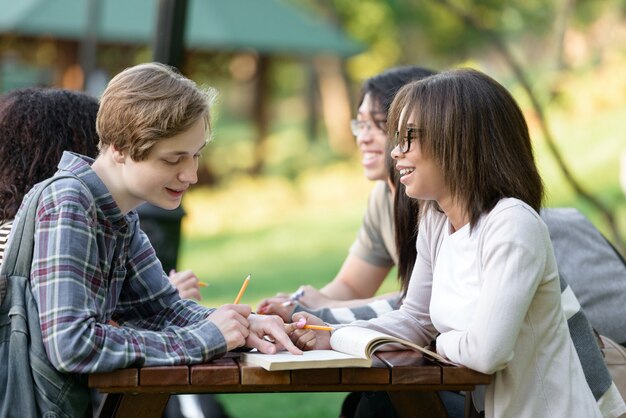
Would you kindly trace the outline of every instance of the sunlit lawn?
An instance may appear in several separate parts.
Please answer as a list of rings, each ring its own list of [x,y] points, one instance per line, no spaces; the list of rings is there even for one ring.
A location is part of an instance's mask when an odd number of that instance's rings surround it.
[[[305,283],[320,285],[333,276],[345,256],[350,242],[358,226],[358,220],[345,215],[339,215],[328,219],[321,217],[316,219],[292,220],[276,226],[247,232],[221,233],[210,237],[200,237],[185,239],[182,249],[183,253],[181,264],[190,267],[211,286],[205,290],[207,304],[211,305],[227,302],[234,298],[244,278],[249,272],[252,276],[252,280],[243,298],[243,302],[255,304],[262,298],[273,294],[278,291],[290,291]]]
[[[222,395],[218,397],[232,418],[240,417],[303,418],[309,417],[314,418],[334,418],[339,416],[340,406],[347,393],[273,393],[271,394],[242,394]]]
[[[204,291],[205,303],[213,305],[232,301],[246,275],[250,273],[253,278],[242,301],[255,305],[261,299],[280,291],[292,291],[302,284],[307,283],[319,286],[331,279],[339,268],[358,229],[371,185],[361,177],[357,167],[350,171],[343,165],[322,170],[317,177],[301,181],[297,186],[278,183],[274,180],[261,180],[252,184],[246,179],[232,182],[229,191],[204,191],[190,195],[185,202],[186,217],[179,268],[191,268],[210,285]],[[272,187],[285,189],[277,193]]]

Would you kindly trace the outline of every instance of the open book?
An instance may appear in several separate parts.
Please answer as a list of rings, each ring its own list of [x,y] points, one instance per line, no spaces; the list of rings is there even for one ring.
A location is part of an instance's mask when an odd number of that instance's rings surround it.
[[[382,346],[388,344],[400,344],[402,348],[416,350],[422,352],[425,356],[445,364],[454,365],[453,363],[433,352],[409,341],[366,328],[348,326],[340,328],[333,332],[330,342],[332,350],[318,350],[306,351],[301,355],[295,355],[285,351],[274,354],[264,354],[254,351],[242,354],[242,360],[248,363],[260,366],[270,371],[277,370],[283,370],[346,367],[372,367],[372,354]]]

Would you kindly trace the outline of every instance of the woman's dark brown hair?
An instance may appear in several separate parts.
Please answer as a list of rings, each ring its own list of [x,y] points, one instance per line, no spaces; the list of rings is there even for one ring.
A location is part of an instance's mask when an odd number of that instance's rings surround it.
[[[389,155],[391,148],[387,148],[386,159],[390,182],[395,187],[393,212],[394,220],[394,236],[398,255],[397,275],[403,294],[407,290],[410,277],[416,257],[416,249],[418,206],[417,201],[409,198],[402,192],[396,171],[392,160]],[[369,95],[374,106],[374,112],[387,115],[392,101],[398,91],[405,85],[413,81],[419,80],[434,74],[436,72],[417,66],[404,66],[392,68],[368,79],[363,83],[359,105],[363,102],[365,96]],[[379,126],[380,130],[387,131],[386,126]]]
[[[400,176],[396,169],[390,153],[393,148],[389,140],[386,152],[386,161],[389,174],[389,178],[395,188],[393,207],[394,217],[394,236],[398,254],[397,275],[400,285],[401,291],[405,296],[408,289],[408,285],[417,256],[416,245],[418,230],[418,219],[420,206],[418,200],[408,197],[404,192],[404,187],[399,180]]]
[[[97,155],[98,140],[95,121],[98,109],[98,100],[82,93],[56,89],[26,88],[11,91],[0,96],[0,159],[2,163],[0,167],[0,222],[13,219],[25,194],[37,183],[53,175],[64,150],[70,150],[93,158]]]
[[[469,217],[471,229],[475,226],[480,216],[491,211],[501,198],[513,197],[525,202],[539,212],[543,196],[543,185],[535,163],[527,125],[520,109],[514,99],[506,89],[487,75],[473,69],[461,69],[442,73],[407,85],[396,96],[390,110],[389,126],[405,131],[408,117],[400,121],[400,114],[404,109],[406,115],[413,115],[418,128],[417,141],[423,154],[432,157],[441,167],[445,184],[452,196],[465,205],[464,209]],[[426,211],[427,207],[423,206],[421,211]]]

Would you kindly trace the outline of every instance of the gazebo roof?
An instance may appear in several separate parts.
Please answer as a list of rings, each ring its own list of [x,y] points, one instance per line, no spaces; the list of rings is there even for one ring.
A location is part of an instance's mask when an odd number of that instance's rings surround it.
[[[260,52],[305,55],[329,53],[347,56],[360,52],[362,47],[330,24],[279,0],[189,0],[184,44],[187,48],[205,50],[256,50]],[[47,35],[63,39],[80,39],[87,34],[88,0],[0,0],[0,32],[31,36]],[[134,44],[149,44],[153,38],[158,6],[158,0],[96,0],[100,8],[97,32],[97,37],[100,42]]]

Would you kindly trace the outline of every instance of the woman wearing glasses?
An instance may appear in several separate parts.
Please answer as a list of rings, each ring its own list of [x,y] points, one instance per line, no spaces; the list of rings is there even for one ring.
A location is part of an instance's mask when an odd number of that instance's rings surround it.
[[[377,183],[370,195],[363,223],[344,263],[334,279],[319,291],[311,286],[303,286],[294,295],[282,294],[263,300],[256,312],[279,314],[287,322],[295,311],[309,311],[329,322],[338,323],[371,318],[399,307],[401,300],[401,292],[377,297],[373,297],[394,265],[398,264],[398,248],[406,254],[400,260],[407,260],[398,269],[401,287],[405,287],[415,258],[415,234],[401,234],[397,237],[394,231],[394,182],[386,162],[388,156],[386,119],[390,104],[398,90],[407,83],[433,75],[433,71],[414,66],[407,66],[390,69],[365,81],[362,88],[357,117],[352,123],[351,128],[362,156],[362,163],[366,178]],[[400,224],[413,226],[402,230],[415,230],[417,205],[408,201],[409,207],[402,212]],[[396,200],[398,208],[402,205]]]
[[[494,80],[478,71],[465,69],[447,72],[407,85],[398,93],[391,106],[389,124],[396,132],[392,154],[405,194],[422,202],[417,243],[417,258],[404,302],[400,309],[368,321],[356,321],[350,325],[371,328],[425,345],[435,340],[437,352],[454,362],[493,376],[492,381],[474,401],[490,417],[601,417],[602,413],[587,382],[562,309],[558,270],[547,228],[538,214],[543,196],[543,185],[535,164],[527,126],[521,111],[510,94]],[[308,342],[320,349],[328,348],[329,334],[299,331],[293,336],[301,347]],[[615,407],[604,416],[623,410],[623,401],[617,398]],[[293,320],[305,315],[308,323],[319,322],[305,313],[298,313]],[[372,410],[371,404],[367,409],[359,407],[356,412]]]

